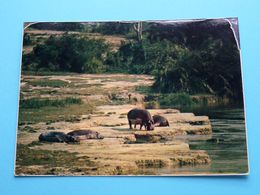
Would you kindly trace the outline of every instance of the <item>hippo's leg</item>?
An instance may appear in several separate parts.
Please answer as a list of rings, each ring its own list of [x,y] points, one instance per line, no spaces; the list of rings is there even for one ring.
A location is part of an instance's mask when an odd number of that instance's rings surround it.
[[[145,126],[145,124],[141,123],[140,124],[140,131],[144,125]],[[145,127],[145,128],[146,128],[147,127]]]
[[[137,123],[135,121],[134,128],[136,128]]]
[[[130,120],[128,120],[129,122],[129,126],[131,130],[132,128],[132,124]]]

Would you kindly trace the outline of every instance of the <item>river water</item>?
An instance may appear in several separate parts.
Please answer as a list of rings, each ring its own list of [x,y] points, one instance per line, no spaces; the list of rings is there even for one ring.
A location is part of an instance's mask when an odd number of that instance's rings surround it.
[[[239,107],[222,107],[203,107],[191,108],[179,109],[183,112],[191,112],[198,116],[201,115],[205,115],[209,117],[211,122],[213,133],[212,131],[212,135],[188,135],[176,137],[175,139],[179,139],[189,144],[191,150],[206,150],[211,158],[211,163],[207,165],[200,165],[176,167],[170,167],[156,168],[150,169],[155,173],[163,175],[174,175],[215,174],[244,174],[248,172],[247,148],[246,137],[245,121],[244,116],[244,112],[243,108]]]
[[[245,121],[243,108],[239,107],[215,107],[213,108],[206,107],[202,108],[188,108],[182,110],[182,112],[192,112],[196,115],[205,115],[209,117],[212,125],[213,131],[212,137],[204,136],[192,136],[188,137],[187,141],[188,141],[192,150],[206,150],[210,156],[212,163],[206,166],[202,166],[182,167],[176,170],[179,173],[185,172],[208,173],[220,174],[223,173],[227,174],[246,173],[248,170],[247,149]]]

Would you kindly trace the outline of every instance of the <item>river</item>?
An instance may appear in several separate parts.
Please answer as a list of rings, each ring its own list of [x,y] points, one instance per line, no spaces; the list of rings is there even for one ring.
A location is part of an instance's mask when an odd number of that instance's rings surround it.
[[[209,107],[182,109],[183,112],[187,111],[192,112],[196,115],[207,115],[210,119],[213,131],[212,137],[209,139],[202,136],[198,136],[195,138],[191,136],[188,140],[191,149],[202,150],[206,150],[211,157],[212,163],[208,166],[183,167],[178,171],[182,172],[191,171],[191,172],[220,173],[232,174],[235,173],[246,173],[248,170],[247,149],[245,121],[243,108],[239,107],[223,107],[222,106],[210,108]]]
[[[192,166],[172,167],[168,167],[155,170],[164,175],[168,175],[170,172],[170,175],[195,174],[240,174],[247,173],[248,169],[247,150],[246,132],[243,108],[239,107],[216,107],[212,108],[206,107],[201,107],[199,108],[189,108],[181,109],[181,112],[192,112],[196,115],[205,115],[209,117],[211,122],[213,132],[212,136],[198,135],[188,135],[176,138],[183,140],[190,144],[190,149],[195,150],[206,150],[208,153],[212,161],[209,165],[196,165]]]

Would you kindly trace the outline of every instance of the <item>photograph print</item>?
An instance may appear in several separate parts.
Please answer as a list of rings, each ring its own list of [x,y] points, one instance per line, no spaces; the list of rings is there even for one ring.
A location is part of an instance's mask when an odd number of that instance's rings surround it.
[[[25,22],[24,26],[21,71],[15,171],[15,176],[109,176],[113,175],[138,176],[148,175],[152,176],[233,175],[248,175],[248,161],[243,90],[238,21],[237,17],[213,19],[138,21],[84,22]]]

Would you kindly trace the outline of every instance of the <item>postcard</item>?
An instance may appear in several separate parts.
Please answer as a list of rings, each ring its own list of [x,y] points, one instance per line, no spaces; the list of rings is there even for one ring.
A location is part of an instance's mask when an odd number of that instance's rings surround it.
[[[248,161],[244,103],[238,24],[238,18],[220,18],[214,19],[139,21],[83,22],[28,22],[24,24],[17,137],[15,176],[109,176],[114,175],[137,176],[157,176],[248,175]]]

